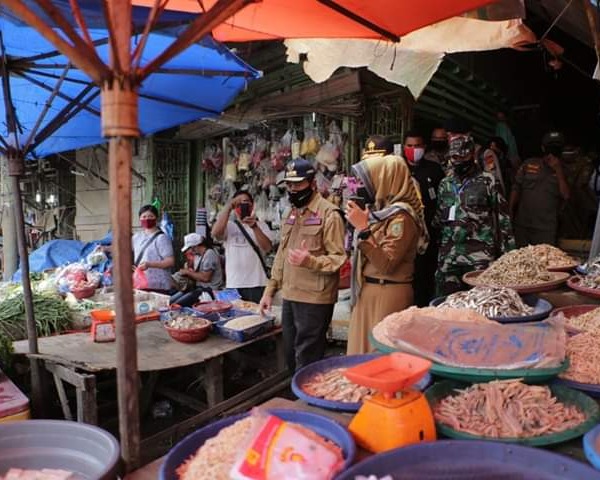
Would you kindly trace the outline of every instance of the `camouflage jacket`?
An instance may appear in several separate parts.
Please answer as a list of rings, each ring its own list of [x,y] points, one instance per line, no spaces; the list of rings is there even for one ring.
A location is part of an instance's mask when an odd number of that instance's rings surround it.
[[[452,173],[441,181],[438,191],[438,205],[434,222],[441,231],[440,240],[439,257],[445,263],[451,263],[455,265],[467,266],[479,264],[485,268],[488,263],[515,246],[512,231],[507,202],[500,192],[493,177],[489,173],[478,172],[462,181]]]

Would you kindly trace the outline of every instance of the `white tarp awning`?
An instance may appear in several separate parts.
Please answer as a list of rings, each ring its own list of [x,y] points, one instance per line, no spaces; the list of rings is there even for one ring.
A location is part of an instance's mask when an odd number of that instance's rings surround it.
[[[373,40],[322,39],[286,40],[288,62],[299,63],[301,54],[307,54],[307,60],[303,62],[304,71],[316,83],[325,82],[339,67],[367,68],[387,81],[407,87],[417,99],[441,63],[446,53],[492,50],[503,48],[517,48],[522,45],[537,42],[534,33],[525,26],[520,19],[501,21],[489,21],[460,17],[455,17],[415,31],[403,37],[399,43],[395,43]]]

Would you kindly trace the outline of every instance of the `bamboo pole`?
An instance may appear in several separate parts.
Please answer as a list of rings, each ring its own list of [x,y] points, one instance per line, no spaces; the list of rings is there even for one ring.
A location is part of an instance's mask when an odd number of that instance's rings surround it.
[[[11,178],[14,214],[16,227],[18,251],[20,259],[21,281],[23,290],[29,354],[38,354],[38,340],[33,305],[33,298],[29,273],[29,263],[27,245],[25,234],[24,215],[20,187],[20,178],[24,172],[24,158],[18,153],[14,151],[8,154],[8,173]],[[42,370],[38,359],[30,357],[29,360],[31,372],[32,404],[34,416],[43,417],[44,406],[43,401]]]
[[[137,359],[137,342],[135,326],[131,267],[133,262],[131,247],[131,190],[132,142],[134,137],[139,137],[137,82],[131,68],[130,40],[131,36],[131,0],[105,0],[105,16],[110,22],[112,36],[110,65],[114,78],[102,85],[102,135],[109,138],[109,189],[113,237],[116,325],[118,398],[121,451],[127,470],[133,470],[140,465],[140,428]]]

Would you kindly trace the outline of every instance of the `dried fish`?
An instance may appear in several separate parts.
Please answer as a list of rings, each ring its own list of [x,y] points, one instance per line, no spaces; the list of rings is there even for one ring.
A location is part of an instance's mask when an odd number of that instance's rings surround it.
[[[343,375],[346,368],[337,368],[324,372],[318,373],[301,386],[302,390],[309,395],[328,400],[349,403],[354,403],[362,401],[365,398],[372,395],[375,391],[367,387],[354,384]]]
[[[448,396],[440,401],[433,409],[436,421],[446,424],[454,429],[475,435],[493,438],[525,438],[560,432],[574,427],[584,422],[587,416],[576,406],[564,404],[556,399],[548,387],[527,385],[518,380],[505,380],[473,385],[463,390],[457,390],[458,394]]]
[[[511,251],[503,255],[489,266],[476,280],[479,285],[494,286],[500,287],[505,286],[528,286],[550,281],[554,278],[551,273],[547,271],[545,263],[535,256],[530,249],[526,247],[521,249]]]
[[[578,261],[560,249],[548,244],[540,244],[522,248],[521,250],[525,250],[527,254],[531,255],[539,259],[541,265],[548,269],[571,267],[577,264]]]
[[[476,287],[468,291],[459,292],[449,295],[446,299],[439,307],[460,308],[466,308],[471,309],[487,317],[516,317],[530,315],[534,312],[534,308],[525,304],[517,292],[511,289],[502,287]]]

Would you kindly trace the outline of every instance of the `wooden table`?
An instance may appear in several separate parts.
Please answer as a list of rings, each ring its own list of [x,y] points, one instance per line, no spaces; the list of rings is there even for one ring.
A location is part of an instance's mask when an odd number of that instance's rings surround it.
[[[149,372],[148,379],[142,390],[141,411],[147,407],[161,371],[174,368],[198,365],[204,368],[203,386],[206,392],[209,409],[215,407],[223,401],[223,360],[225,355],[265,339],[275,339],[277,347],[277,370],[281,373],[284,369],[284,360],[281,327],[248,342],[237,343],[219,336],[211,335],[202,343],[186,344],[173,340],[158,321],[139,323],[137,329],[138,355],[138,371]],[[39,340],[39,354],[29,355],[27,341],[14,342],[15,353],[41,359],[54,378],[64,415],[66,419],[73,419],[63,382],[75,386],[77,409],[76,417],[78,421],[97,425],[96,372],[116,370],[116,342],[98,343],[93,342],[89,333],[74,333],[41,338]],[[184,395],[166,391],[161,393],[166,396],[174,394],[180,402]],[[193,406],[193,399],[189,399]]]

